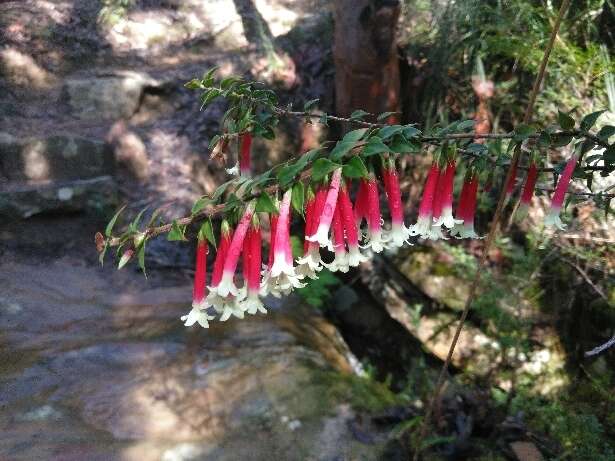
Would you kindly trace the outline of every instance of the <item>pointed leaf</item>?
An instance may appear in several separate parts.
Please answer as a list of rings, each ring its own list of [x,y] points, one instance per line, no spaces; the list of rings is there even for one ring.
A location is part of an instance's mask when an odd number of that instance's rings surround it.
[[[368,171],[363,161],[358,156],[354,156],[344,165],[342,171],[344,176],[348,178],[362,178],[368,176]]]
[[[111,237],[114,226],[118,218],[123,211],[126,207],[126,205],[125,205],[121,207],[111,219],[107,225],[105,231],[105,236],[107,237]]]
[[[305,191],[303,182],[299,181],[292,187],[291,203],[293,207],[299,214],[304,215],[304,205]]]
[[[263,192],[259,197],[256,204],[255,211],[257,212],[274,213],[278,214],[278,210],[273,200],[267,193]]]
[[[315,161],[312,168],[312,177],[313,181],[317,182],[323,179],[331,172],[340,167],[340,165],[326,158],[320,158]]]
[[[602,114],[606,112],[606,110],[600,110],[602,111],[597,111],[587,115],[583,118],[580,124],[580,130],[583,131],[588,131],[594,126],[598,119]]]
[[[573,129],[575,125],[575,121],[574,120],[571,116],[566,113],[562,112],[558,110],[558,122],[562,129],[565,130],[569,130]]]
[[[180,226],[177,221],[178,220],[173,220],[171,229],[167,236],[167,241],[185,241],[186,239],[184,235],[186,226]]]

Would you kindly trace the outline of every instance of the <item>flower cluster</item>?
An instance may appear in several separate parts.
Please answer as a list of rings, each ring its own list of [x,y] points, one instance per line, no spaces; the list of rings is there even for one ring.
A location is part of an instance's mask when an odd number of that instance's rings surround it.
[[[367,260],[369,254],[400,247],[414,234],[427,239],[443,238],[442,227],[458,238],[476,238],[473,225],[478,187],[478,175],[468,174],[463,186],[455,217],[453,217],[453,191],[456,161],[450,159],[443,168],[434,162],[427,179],[419,213],[419,221],[413,226],[406,228],[398,173],[393,159],[385,159],[379,174],[371,170],[354,185],[351,179],[343,177],[343,168],[337,168],[331,172],[329,181],[315,185],[317,189],[308,188],[303,206],[305,224],[303,253],[299,258],[293,259],[290,233],[293,209],[291,188],[284,192],[279,203],[275,201],[277,212],[266,213],[270,231],[268,262],[263,265],[262,254],[261,220],[266,216],[256,211],[255,201],[247,203],[234,230],[225,219],[221,225],[219,241],[210,283],[206,286],[206,266],[207,244],[204,236],[199,232],[192,311],[181,318],[187,326],[197,323],[205,328],[217,316],[221,322],[233,317],[244,318],[245,314],[267,313],[261,298],[268,295],[280,297],[304,286],[307,279],[316,279],[323,268],[333,271],[345,272]],[[390,224],[385,224],[381,210],[380,188],[383,188],[390,217]],[[237,283],[237,269],[241,259],[243,270],[242,282]]]
[[[382,158],[380,172],[368,170],[353,184],[352,177],[345,179],[342,167],[337,167],[329,173],[329,180],[315,182],[316,190],[309,186],[300,201],[305,219],[303,254],[293,259],[290,233],[293,207],[298,208],[293,198],[293,189],[285,190],[280,201],[272,199],[273,212],[266,213],[270,231],[268,262],[262,263],[262,241],[260,221],[265,213],[257,212],[255,200],[246,204],[234,230],[226,219],[221,223],[220,238],[210,282],[206,287],[206,260],[208,249],[204,231],[198,233],[192,310],[181,318],[187,326],[197,323],[206,329],[214,318],[225,321],[232,316],[242,318],[247,314],[267,313],[261,298],[268,295],[280,297],[305,286],[307,279],[316,279],[323,268],[333,271],[346,272],[368,259],[368,255],[403,246],[413,236],[430,240],[446,239],[445,232],[456,238],[480,238],[475,231],[474,226],[480,176],[472,164],[467,167],[455,210],[453,210],[456,161],[455,156],[443,155],[432,163],[424,185],[416,223],[406,228],[398,172],[393,158]],[[573,155],[568,161],[557,185],[545,224],[564,228],[559,216],[565,194],[576,165],[577,157]],[[518,213],[525,213],[533,196],[539,170],[532,157],[522,190]],[[249,174],[248,162],[251,138],[247,133],[241,140],[242,174]],[[383,188],[391,224],[385,224],[381,210],[380,188]],[[240,259],[243,267],[242,282],[238,285],[235,277]],[[507,196],[512,196],[515,181],[507,181],[506,188]]]

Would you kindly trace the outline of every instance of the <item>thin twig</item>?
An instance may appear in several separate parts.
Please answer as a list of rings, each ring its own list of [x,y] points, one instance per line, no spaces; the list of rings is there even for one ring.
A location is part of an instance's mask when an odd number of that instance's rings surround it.
[[[460,335],[481,280],[481,276],[485,269],[490,249],[494,241],[502,214],[506,197],[506,189],[502,188],[489,233],[482,251],[478,267],[468,293],[467,299],[445,361],[442,367],[421,427],[417,441],[413,459],[418,461],[420,456],[422,443],[427,433],[434,407],[438,398]],[[569,6],[570,0],[563,0],[538,72],[524,116],[524,123],[529,124],[538,92],[544,78],[548,61],[565,12]],[[520,145],[515,150],[511,164],[508,169],[504,184],[508,183],[512,176],[514,167],[518,163],[521,153]]]
[[[610,340],[603,344],[589,351],[585,352],[585,356],[588,357],[593,356],[599,354],[605,350],[615,345],[615,336],[613,336]]]

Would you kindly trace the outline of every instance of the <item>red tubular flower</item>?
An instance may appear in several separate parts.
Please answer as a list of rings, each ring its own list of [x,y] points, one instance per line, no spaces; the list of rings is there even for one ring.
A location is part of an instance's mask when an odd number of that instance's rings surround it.
[[[481,238],[476,233],[474,229],[474,219],[477,201],[478,185],[478,176],[475,174],[466,178],[463,185],[456,213],[457,221],[450,234],[458,238]]]
[[[338,168],[333,172],[330,184],[327,193],[326,199],[321,213],[316,216],[318,223],[316,230],[310,235],[306,237],[308,241],[317,242],[322,247],[327,247],[330,245],[329,238],[329,232],[335,209],[340,186],[342,169]]]
[[[439,215],[436,219],[436,211],[434,206],[434,214],[433,218],[435,222],[433,225],[437,227],[444,226],[449,229],[453,228],[457,224],[461,224],[453,218],[452,208],[453,202],[454,183],[456,168],[455,160],[450,160],[447,165],[443,175],[441,175],[442,181],[442,187],[440,190],[440,180],[438,186],[439,190],[436,196],[439,198],[438,203],[440,210],[438,210]]]
[[[225,219],[221,225],[221,235],[220,242],[214,263],[210,289],[218,286],[222,278],[226,256],[231,243],[233,232]]]
[[[314,196],[309,193],[312,191],[308,191],[308,201],[306,207],[306,219],[304,245],[304,257],[297,259],[297,263],[296,274],[313,279],[317,279],[317,274],[322,268],[322,261],[320,255],[320,248],[318,243],[309,241],[307,237],[314,234],[318,225],[318,221],[317,217],[322,213],[327,194],[326,188],[319,188]]]
[[[292,190],[287,190],[284,194],[280,206],[280,210],[279,219],[276,228],[276,233],[273,251],[274,255],[271,269],[266,271],[261,286],[261,293],[264,294],[270,293],[278,297],[282,294],[288,294],[295,288],[300,288],[306,286],[299,281],[304,277],[300,274],[297,274],[293,265],[292,252],[290,240],[291,198]]]
[[[391,216],[390,246],[395,247],[399,247],[406,243],[409,235],[409,230],[405,225],[403,219],[403,208],[401,200],[401,193],[398,176],[394,162],[388,162],[383,171],[383,178]]]
[[[251,176],[251,156],[252,134],[248,132],[241,136],[240,141],[241,144],[240,149],[240,157],[239,162],[240,174],[247,177]]]
[[[251,225],[255,207],[255,203],[251,202],[247,206],[243,215],[237,226],[230,244],[224,264],[222,279],[216,289],[219,296],[224,297],[231,295],[236,297],[240,295],[239,289],[234,285],[234,277],[236,269],[243,246],[243,242],[248,231]]]
[[[335,260],[330,264],[325,264],[326,267],[333,272],[337,271],[348,272],[349,266],[348,254],[345,247],[344,230],[342,220],[340,207],[336,206],[334,213],[332,222],[333,238],[333,250],[335,254]],[[338,204],[339,202],[339,194],[338,196]]]
[[[340,214],[343,226],[343,229],[348,247],[348,266],[355,267],[369,258],[361,254],[359,247],[359,235],[355,219],[354,218],[354,212],[348,191],[348,187],[344,185],[340,190],[338,197],[338,202],[337,206],[340,210]]]
[[[512,171],[511,175],[506,185],[506,196],[507,198],[511,196],[514,190],[515,185],[517,176],[518,162],[514,162],[510,167]]]
[[[382,252],[388,239],[383,235],[382,230],[379,193],[376,178],[374,174],[370,173],[367,182],[367,218],[368,228],[367,241],[364,247],[369,247],[376,253]]]
[[[261,278],[261,267],[262,253],[261,255],[262,239],[260,225],[257,217],[255,216],[244,242],[243,256],[244,260],[243,269],[247,292],[247,296],[241,303],[241,308],[246,312],[250,314],[255,314],[258,312],[266,313],[266,309],[259,297]]]
[[[536,164],[534,161],[532,161],[528,170],[527,176],[523,188],[519,207],[517,210],[517,216],[520,218],[526,216],[533,196],[538,176],[538,172]]]
[[[209,328],[209,321],[216,317],[208,315],[206,311],[207,306],[205,297],[206,289],[206,262],[208,250],[205,235],[199,232],[196,254],[195,274],[194,279],[192,308],[190,312],[180,318],[184,323],[185,326],[190,326],[197,323],[204,328]]]
[[[367,180],[363,178],[359,183],[359,188],[356,197],[354,209],[354,216],[357,228],[360,229],[361,224],[363,219],[367,217],[367,208],[368,185]]]
[[[436,194],[436,189],[440,175],[440,169],[437,162],[433,162],[426,180],[423,191],[421,202],[419,208],[418,219],[416,223],[409,228],[410,235],[418,235],[422,238],[429,239],[436,239],[440,237],[434,233],[432,223],[432,215],[434,202],[434,198]]]
[[[576,155],[572,155],[568,161],[560,177],[552,198],[550,209],[545,217],[545,225],[550,227],[553,226],[561,230],[564,230],[566,226],[562,222],[559,215],[563,204],[564,198],[574,171],[578,160]]]

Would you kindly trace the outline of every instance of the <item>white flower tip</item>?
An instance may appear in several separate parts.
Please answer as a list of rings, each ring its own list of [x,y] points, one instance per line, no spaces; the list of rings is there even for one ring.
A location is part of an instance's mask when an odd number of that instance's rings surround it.
[[[551,208],[545,217],[544,221],[545,227],[555,227],[560,230],[565,230],[566,226],[561,220],[559,213],[560,213],[560,209]]]

